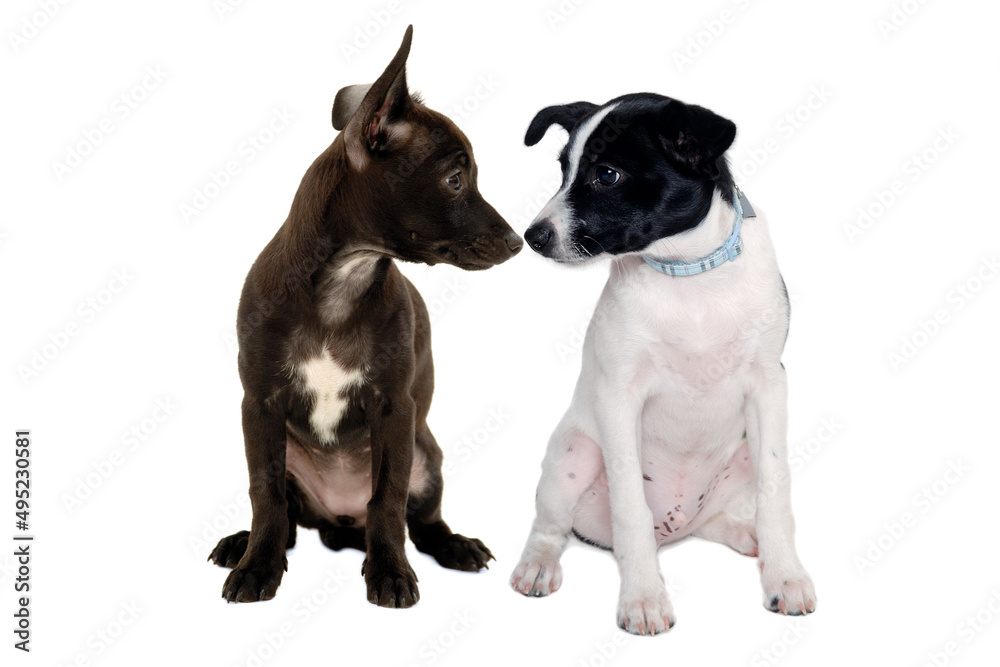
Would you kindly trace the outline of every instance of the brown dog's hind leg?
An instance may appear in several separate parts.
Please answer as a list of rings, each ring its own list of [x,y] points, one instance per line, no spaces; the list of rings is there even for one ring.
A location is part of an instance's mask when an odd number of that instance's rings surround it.
[[[441,517],[441,504],[443,488],[443,478],[441,472],[441,451],[425,423],[416,433],[416,446],[425,453],[425,470],[421,480],[420,488],[411,490],[407,505],[407,521],[410,538],[418,550],[431,556],[443,567],[466,571],[478,571],[488,567],[488,561],[495,558],[481,540],[453,533]]]
[[[362,527],[351,527],[339,526],[332,524],[327,524],[319,528],[319,535],[322,543],[328,548],[335,551],[349,548],[366,552],[365,529]]]

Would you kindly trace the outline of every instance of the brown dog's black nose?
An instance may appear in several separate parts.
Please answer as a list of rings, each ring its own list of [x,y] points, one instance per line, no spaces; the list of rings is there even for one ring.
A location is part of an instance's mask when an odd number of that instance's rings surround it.
[[[523,242],[520,236],[515,232],[512,229],[505,238],[506,245],[513,255],[515,255],[523,248]]]
[[[544,254],[546,247],[554,236],[554,228],[549,222],[540,222],[532,225],[527,229],[524,235],[525,238],[534,251]]]

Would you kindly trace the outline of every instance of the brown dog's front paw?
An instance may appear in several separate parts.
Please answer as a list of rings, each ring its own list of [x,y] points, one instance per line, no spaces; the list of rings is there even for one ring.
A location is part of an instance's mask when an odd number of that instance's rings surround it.
[[[444,567],[457,570],[475,572],[488,567],[488,562],[495,559],[492,553],[479,539],[466,537],[459,534],[453,534],[431,544],[421,544],[418,548],[436,559],[439,564]]]
[[[247,548],[249,537],[249,531],[243,530],[229,536],[222,538],[207,559],[222,567],[234,568],[242,558]]]
[[[381,607],[398,608],[407,608],[413,606],[419,599],[419,593],[417,585],[417,578],[409,564],[404,561],[401,567],[395,567],[373,562],[370,557],[365,559],[362,568],[362,572],[366,580],[368,601]]]
[[[223,585],[222,596],[229,602],[251,602],[267,600],[273,598],[281,581],[283,573],[287,568],[287,560],[282,559],[275,564],[259,566],[238,566],[231,571]]]

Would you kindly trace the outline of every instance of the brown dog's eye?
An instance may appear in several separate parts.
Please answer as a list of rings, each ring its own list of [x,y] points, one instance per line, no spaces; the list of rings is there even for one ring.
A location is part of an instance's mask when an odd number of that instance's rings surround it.
[[[598,183],[607,186],[613,185],[619,181],[620,177],[620,172],[605,166],[598,166],[596,172],[596,179]]]
[[[453,190],[458,191],[461,187],[461,173],[459,172],[445,179],[447,185]]]

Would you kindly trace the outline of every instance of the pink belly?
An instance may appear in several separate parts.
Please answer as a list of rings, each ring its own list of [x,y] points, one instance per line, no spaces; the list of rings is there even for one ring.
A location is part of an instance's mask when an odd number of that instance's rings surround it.
[[[745,441],[731,457],[716,461],[708,457],[678,461],[660,453],[659,458],[644,456],[643,476],[646,502],[653,515],[652,529],[659,544],[671,543],[688,536],[710,518],[727,507],[732,500],[746,494],[747,485],[753,484],[754,475]],[[574,511],[574,530],[583,537],[606,547],[613,547],[607,477],[603,470],[595,481],[582,495]]]
[[[304,495],[306,504],[312,511],[333,523],[343,523],[339,517],[350,517],[354,521],[348,525],[365,526],[368,505],[372,495],[372,469],[370,447],[350,454],[339,450],[335,446],[318,448],[303,445],[289,432],[286,438],[286,473],[295,479],[297,485]],[[409,484],[410,494],[422,495],[426,490],[429,482],[426,458],[419,449],[414,451]]]
[[[314,511],[334,523],[337,517],[347,516],[354,519],[354,525],[363,526],[367,516],[367,505],[372,496],[370,449],[363,455],[348,455],[334,451],[306,449],[289,433],[286,444],[286,472],[295,479],[298,486],[305,496],[306,503]]]

